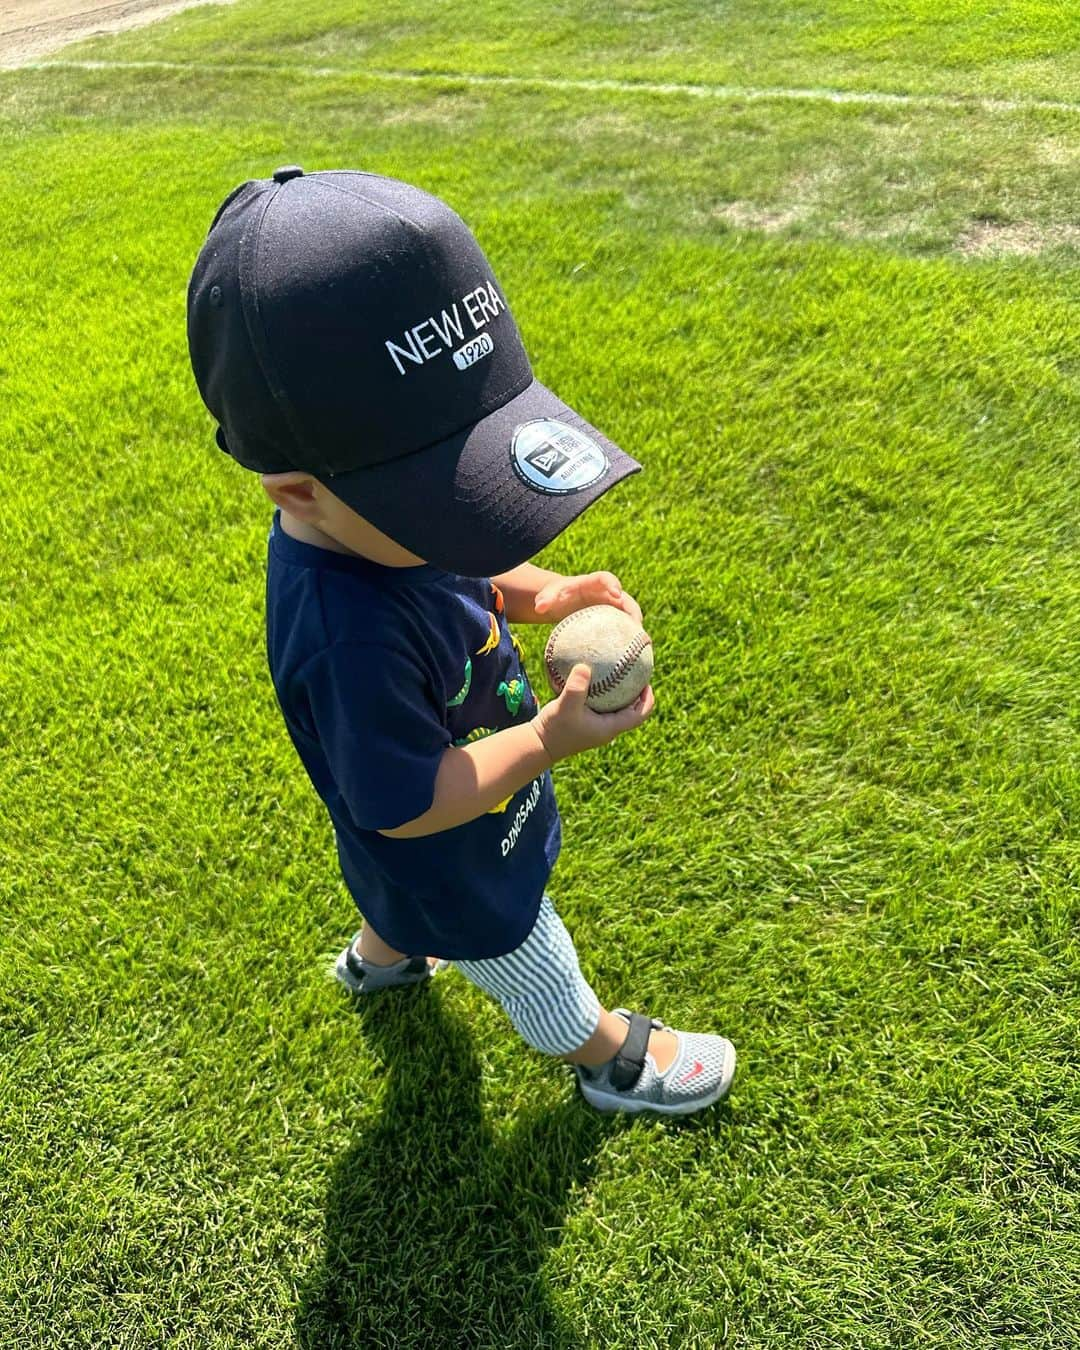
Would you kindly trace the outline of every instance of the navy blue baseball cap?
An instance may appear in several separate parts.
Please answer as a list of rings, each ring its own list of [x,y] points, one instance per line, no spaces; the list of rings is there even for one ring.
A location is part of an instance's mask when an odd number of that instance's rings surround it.
[[[405,182],[352,169],[312,172],[290,165],[235,188],[217,210],[190,277],[187,296],[187,335],[192,367],[202,399],[217,421],[216,443],[246,468],[262,473],[304,470],[396,542],[444,570],[489,577],[532,557],[614,484],[642,467],[534,377],[516,323],[486,257],[463,220],[440,199]]]

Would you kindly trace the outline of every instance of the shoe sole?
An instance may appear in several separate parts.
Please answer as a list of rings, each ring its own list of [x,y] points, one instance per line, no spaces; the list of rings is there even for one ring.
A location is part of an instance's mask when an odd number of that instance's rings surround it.
[[[651,1102],[646,1099],[637,1099],[604,1091],[599,1091],[578,1074],[578,1080],[582,1094],[595,1109],[604,1113],[622,1113],[635,1114],[648,1111],[664,1115],[675,1115],[690,1114],[710,1106],[725,1096],[730,1089],[734,1076],[737,1058],[735,1049],[732,1045],[725,1061],[724,1071],[715,1089],[706,1096],[688,1100],[682,1103],[667,1104]]]

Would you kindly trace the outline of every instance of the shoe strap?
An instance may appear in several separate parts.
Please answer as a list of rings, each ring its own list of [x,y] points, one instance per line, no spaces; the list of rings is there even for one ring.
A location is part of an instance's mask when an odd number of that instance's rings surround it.
[[[615,1056],[610,1073],[610,1081],[617,1090],[624,1090],[636,1083],[644,1067],[645,1056],[652,1027],[651,1019],[639,1013],[631,1013],[627,1035],[620,1049]]]
[[[356,980],[362,981],[367,973],[362,960],[355,952],[355,938],[346,951],[345,960],[345,966]]]
[[[364,981],[370,972],[374,979],[385,978],[384,972],[388,972],[393,967],[368,967],[354,949],[352,943],[346,952],[345,965],[357,981]],[[427,958],[421,954],[407,958],[407,964],[403,965],[400,971],[395,971],[395,977],[399,980],[404,976],[418,976],[427,972],[428,968]]]

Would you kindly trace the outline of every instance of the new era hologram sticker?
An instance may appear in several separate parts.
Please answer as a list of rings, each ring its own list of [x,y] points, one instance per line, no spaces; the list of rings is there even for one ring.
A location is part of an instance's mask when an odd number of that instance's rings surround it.
[[[510,458],[515,471],[529,486],[544,492],[556,494],[574,493],[590,486],[606,474],[609,468],[609,461],[603,449],[586,434],[556,419],[542,418],[520,424],[513,433],[510,446]]]

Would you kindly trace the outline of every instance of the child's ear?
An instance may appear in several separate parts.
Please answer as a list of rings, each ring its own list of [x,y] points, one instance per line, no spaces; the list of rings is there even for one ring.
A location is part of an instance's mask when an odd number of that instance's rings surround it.
[[[311,522],[320,511],[316,498],[316,480],[309,474],[299,471],[289,471],[280,473],[269,473],[261,475],[262,486],[273,502],[296,518]]]

